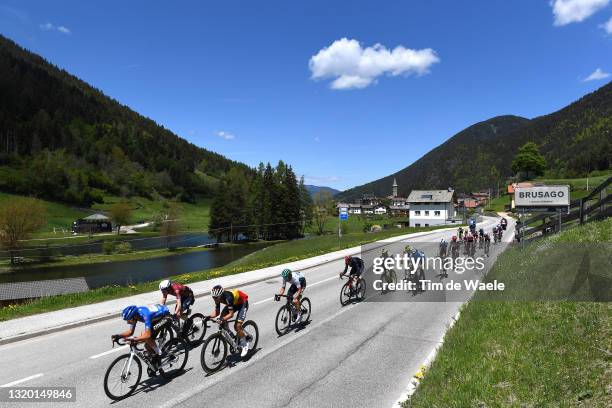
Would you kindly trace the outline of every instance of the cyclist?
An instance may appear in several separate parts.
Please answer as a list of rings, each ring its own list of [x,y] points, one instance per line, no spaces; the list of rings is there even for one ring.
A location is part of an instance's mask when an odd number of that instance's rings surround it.
[[[246,314],[249,306],[248,301],[248,294],[237,289],[230,290],[226,290],[220,285],[215,285],[212,289],[211,293],[215,304],[215,310],[211,313],[210,318],[217,318],[217,322],[224,324],[236,314],[237,316],[234,327],[239,339],[239,346],[242,348],[241,353],[242,358],[247,355],[250,345],[242,328],[242,325],[246,318]],[[222,312],[220,308],[222,302],[225,306]]]
[[[453,260],[457,258],[458,258],[459,254],[460,243],[457,238],[458,237],[453,235],[451,238],[451,255],[453,259]]]
[[[111,336],[113,340],[120,338],[124,338],[131,343],[139,343],[144,342],[149,355],[153,355],[152,362],[156,367],[161,363],[162,353],[154,339],[153,328],[153,324],[159,321],[165,316],[169,315],[169,311],[166,305],[159,305],[142,306],[130,305],[123,309],[122,314],[122,318],[131,326],[128,330],[122,333]],[[140,321],[144,323],[145,329],[140,336],[135,337],[131,337],[134,333],[136,324]]]
[[[306,278],[299,272],[294,272],[289,269],[284,269],[281,273],[283,283],[281,288],[279,294],[275,295],[275,300],[280,302],[280,297],[284,294],[287,282],[291,283],[287,296],[292,299],[292,301],[298,313],[296,317],[297,324],[301,321],[302,313],[300,302],[302,294],[306,287]]]
[[[448,243],[445,238],[442,238],[439,244],[439,257],[441,258],[445,258],[447,255]]]
[[[187,319],[183,312],[185,312],[195,303],[195,298],[192,290],[187,286],[166,279],[160,282],[159,286],[162,296],[161,304],[165,306],[168,294],[174,296],[177,298],[175,309],[175,314],[182,319]]]
[[[349,278],[356,277],[358,284],[361,280],[361,275],[364,269],[364,263],[362,259],[354,256],[347,256],[344,258],[345,262],[345,266],[344,271],[340,273],[340,278],[346,274],[349,267],[349,265],[351,269],[349,273]]]
[[[460,226],[458,229],[458,236],[460,240],[462,239],[463,235],[463,228]]]
[[[484,238],[484,252],[486,256],[489,256],[490,246],[490,241],[491,243],[490,236],[488,233],[485,233]]]

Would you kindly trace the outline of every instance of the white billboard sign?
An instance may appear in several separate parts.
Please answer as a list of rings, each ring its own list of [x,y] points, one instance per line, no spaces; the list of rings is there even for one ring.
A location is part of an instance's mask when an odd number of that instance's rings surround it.
[[[515,207],[554,207],[569,206],[570,202],[570,189],[568,185],[564,185],[562,186],[546,186],[516,187],[515,190]]]

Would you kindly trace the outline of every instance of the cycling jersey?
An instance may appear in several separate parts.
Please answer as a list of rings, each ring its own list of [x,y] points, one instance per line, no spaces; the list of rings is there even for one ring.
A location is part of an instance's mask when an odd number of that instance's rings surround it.
[[[349,274],[352,275],[357,274],[355,275],[360,275],[363,270],[364,266],[363,260],[357,257],[351,257],[349,263],[345,264],[345,268],[342,274],[346,274],[347,271],[350,265],[351,270]]]
[[[221,295],[218,302],[216,302],[215,309],[217,314],[221,313],[220,312],[220,304],[223,303],[227,306],[229,310],[238,310],[243,304],[247,303],[248,299],[248,295],[245,293],[237,289],[223,291]]]
[[[302,281],[306,280],[305,279],[303,275],[299,272],[292,272],[291,275],[291,280],[287,280],[283,277],[283,286],[281,287],[285,288],[288,282],[292,285],[299,289],[302,285]]]
[[[177,297],[181,297],[181,298],[193,296],[193,293],[191,289],[187,286],[183,285],[179,283],[172,283],[171,285],[164,294],[164,299],[168,296],[166,295],[171,295]]]
[[[152,330],[153,324],[154,323],[159,320],[163,317],[169,314],[169,310],[166,305],[161,305],[157,304],[157,305],[142,306],[137,308],[137,316],[141,319],[136,319],[143,322],[145,326],[145,330]],[[136,327],[136,322],[133,323],[132,328]]]

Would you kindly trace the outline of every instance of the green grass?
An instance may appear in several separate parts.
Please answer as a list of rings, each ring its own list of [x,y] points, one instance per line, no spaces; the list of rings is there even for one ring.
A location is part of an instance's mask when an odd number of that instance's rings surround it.
[[[396,224],[399,222],[407,222],[409,217],[373,216],[369,217],[354,215],[350,214],[348,220],[341,221],[342,225],[345,225],[347,229],[347,233],[362,233],[365,225],[377,225],[382,226],[387,224],[392,225]],[[331,216],[326,219],[324,226],[324,231],[334,232],[334,233],[338,231],[338,216]],[[314,233],[316,230],[316,226],[312,225],[306,232]]]
[[[190,283],[238,273],[306,258],[399,235],[442,228],[438,227],[409,228],[387,230],[376,233],[361,233],[347,234],[339,241],[337,236],[327,235],[300,240],[283,242],[256,252],[223,267],[175,276],[173,279],[183,283]],[[123,287],[117,286],[99,288],[84,293],[61,295],[28,301],[17,306],[8,306],[0,308],[0,321],[46,312],[113,299],[156,290],[158,282],[156,281]]]
[[[486,206],[485,211],[502,212],[506,211],[505,206],[510,204],[511,197],[508,195],[503,195],[499,197],[492,199],[488,205]]]
[[[180,216],[179,228],[184,231],[206,231],[208,227],[211,200],[201,198],[195,203],[179,203],[180,209],[179,218]],[[163,200],[152,200],[141,197],[132,197],[126,200],[130,203],[132,210],[132,222],[137,223],[150,221],[156,218],[163,209]],[[124,201],[124,198],[112,196],[105,196],[103,204],[94,204],[92,209],[108,211],[114,203]]]
[[[81,209],[74,208],[64,204],[42,200],[46,207],[47,223],[41,228],[39,232],[53,237],[53,228],[63,228],[67,231],[70,232],[73,220],[89,215],[90,213]],[[0,192],[0,205],[4,202],[22,196]]]
[[[437,356],[412,398],[404,403],[404,407],[612,407],[612,373],[611,364],[612,342],[612,302],[533,301],[491,301],[494,296],[480,292],[463,309],[459,320],[449,331]],[[566,243],[575,248],[582,242],[581,248],[593,254],[592,261],[606,249],[593,243],[612,243],[612,218],[567,230],[558,235],[533,243],[522,250],[518,248],[509,249],[501,255],[486,279],[504,281],[511,290],[507,297],[535,299],[544,293],[572,297],[566,292],[576,277],[575,261],[570,257],[556,259],[557,268],[550,268],[545,260],[558,257],[553,244]],[[601,260],[609,268],[602,270],[597,267],[595,272],[610,276],[609,258]],[[563,267],[564,263],[574,263],[574,267]],[[551,283],[551,286],[536,285],[539,282]]]
[[[46,261],[20,264],[15,267],[11,267],[9,260],[0,261],[0,272],[11,271],[18,271],[23,267],[27,267],[28,270],[39,268],[61,267],[75,265],[103,263],[122,261],[141,260],[150,259],[167,256],[173,256],[193,252],[205,251],[211,249],[200,247],[188,247],[184,248],[143,250],[125,253],[101,254],[87,254],[75,256],[67,256],[52,258]]]
[[[548,185],[570,185],[570,199],[574,200],[582,198],[586,196],[596,187],[612,175],[612,173],[605,173],[592,176],[588,178],[589,190],[586,190],[587,182],[586,178],[567,179],[537,178],[531,182],[542,183]],[[501,211],[505,211],[505,205],[509,205],[511,201],[511,196],[506,194],[492,200],[488,206],[484,209],[487,211],[493,211],[497,212]]]

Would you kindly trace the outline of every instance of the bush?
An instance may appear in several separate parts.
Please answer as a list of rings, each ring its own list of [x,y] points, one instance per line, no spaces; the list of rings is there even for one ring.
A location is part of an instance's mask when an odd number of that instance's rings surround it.
[[[115,247],[115,251],[120,254],[128,253],[132,251],[132,247],[130,243],[128,242],[119,242]]]
[[[128,252],[132,252],[132,244],[131,244],[128,242],[119,242],[115,248],[118,254],[127,254]]]
[[[342,235],[346,235],[349,231],[349,228],[347,223],[341,223],[341,229]]]
[[[108,255],[114,253],[115,249],[115,243],[112,241],[107,241],[102,244],[102,249],[104,253]]]

